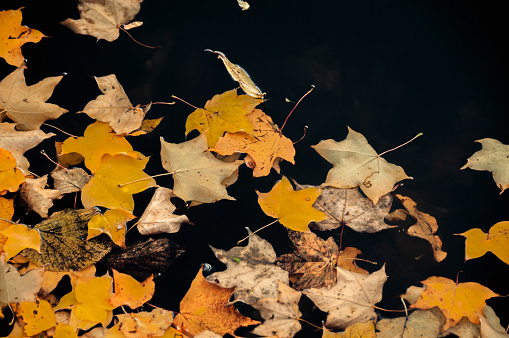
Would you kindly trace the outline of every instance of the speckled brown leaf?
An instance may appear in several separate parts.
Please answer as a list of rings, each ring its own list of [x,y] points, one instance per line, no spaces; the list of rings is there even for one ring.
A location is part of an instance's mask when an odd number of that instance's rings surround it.
[[[81,190],[84,185],[90,181],[90,176],[83,169],[79,168],[74,168],[72,169],[59,169],[51,173],[51,177],[52,177],[54,181],[53,185],[56,190],[60,191],[61,194],[76,192]]]

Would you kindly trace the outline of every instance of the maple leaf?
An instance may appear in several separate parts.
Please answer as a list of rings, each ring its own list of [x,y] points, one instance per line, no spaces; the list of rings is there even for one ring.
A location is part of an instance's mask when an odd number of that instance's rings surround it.
[[[442,328],[442,332],[456,325],[465,315],[473,324],[479,324],[479,316],[486,304],[486,299],[499,296],[486,287],[477,283],[470,282],[458,284],[451,280],[443,277],[437,277],[433,276],[421,282],[425,286],[425,290],[421,293],[418,299],[410,308],[429,309],[438,306],[446,318],[446,323]]]
[[[379,332],[376,333],[376,337],[381,338],[386,338],[399,337],[403,338],[424,337],[438,337],[440,329],[440,322],[434,315],[434,314],[428,311],[416,311],[411,313],[408,317],[401,317],[389,319],[382,319],[376,324],[376,328]]]
[[[3,79],[0,83],[0,111],[5,111],[10,120],[18,124],[17,130],[37,130],[46,120],[55,119],[68,111],[56,105],[46,102],[51,96],[55,87],[59,83],[63,76],[48,77],[33,85],[27,87],[24,74],[25,65],[22,65]]]
[[[349,132],[346,139],[340,142],[330,139],[323,141],[316,145],[312,146],[318,153],[334,166],[329,172],[324,185],[340,188],[351,188],[359,186],[366,196],[376,204],[380,198],[393,190],[395,184],[400,181],[406,179],[410,179],[401,167],[389,163],[377,153],[369,144],[364,136],[348,127]]]
[[[76,20],[69,18],[61,23],[77,34],[88,35],[95,36],[98,40],[103,39],[110,42],[116,40],[119,36],[119,27],[130,22],[138,13],[141,7],[141,0],[79,0],[78,7],[81,19]]]
[[[115,315],[118,319],[119,323],[109,329],[105,337],[114,337],[113,332],[122,334],[122,337],[138,337],[142,338],[159,337],[179,337],[177,336],[167,336],[165,332],[170,326],[173,320],[173,316],[171,311],[165,310],[160,308],[156,308],[150,312],[144,312],[121,314]]]
[[[53,185],[55,190],[58,190],[62,194],[70,193],[80,191],[84,185],[90,181],[90,177],[84,170],[80,168],[66,169],[59,168],[51,173],[51,177],[53,178]]]
[[[155,284],[153,280],[153,275],[143,282],[141,284],[128,274],[123,274],[113,269],[114,287],[115,294],[107,301],[115,308],[124,305],[128,305],[131,309],[135,309],[141,306],[152,298],[155,290]]]
[[[85,161],[85,165],[92,173],[96,172],[101,164],[101,161],[104,154],[116,155],[117,154],[124,154],[136,158],[140,157],[137,152],[134,151],[130,143],[126,140],[124,136],[119,136],[112,132],[111,126],[104,122],[96,121],[88,126],[85,131],[83,137],[73,138],[69,138],[62,143],[62,155],[75,152],[83,155]]]
[[[279,280],[288,285],[288,273],[274,264],[277,257],[272,245],[267,241],[256,235],[247,228],[249,236],[249,244],[245,247],[235,247],[227,251],[211,247],[216,257],[227,266],[226,271],[216,272],[206,277],[207,281],[217,284],[222,287],[227,288],[235,287],[234,296],[234,300],[250,304],[260,298],[277,298],[277,288],[276,281]]]
[[[353,260],[360,251],[354,248],[347,248],[340,252],[338,247],[332,236],[325,241],[311,232],[307,233],[288,230],[288,235],[297,249],[291,254],[286,254],[278,257],[277,264],[291,274],[296,276],[297,280],[293,284],[293,288],[300,290],[311,288],[330,287],[336,284],[337,280],[337,275],[336,266],[339,265],[346,269],[360,273],[368,274],[368,272],[356,266]]]
[[[469,168],[475,170],[492,172],[495,181],[497,185],[501,190],[501,193],[505,191],[509,186],[509,168],[508,163],[509,149],[509,145],[505,145],[497,140],[489,138],[486,138],[475,141],[481,143],[482,149],[476,152],[468,159],[466,164],[461,169]]]
[[[110,237],[115,244],[125,249],[125,224],[136,217],[126,210],[120,209],[111,209],[102,214],[93,216],[88,223],[88,235],[86,240],[88,240],[104,233]]]
[[[180,313],[175,317],[173,325],[181,328],[182,331],[194,335],[206,330],[209,330],[222,336],[228,333],[232,334],[238,327],[258,324],[260,322],[243,316],[236,309],[233,305],[227,305],[233,292],[233,288],[223,288],[214,284],[209,283],[203,276],[201,268],[180,304]]]
[[[326,328],[343,329],[355,323],[361,323],[375,319],[377,316],[374,310],[374,305],[381,300],[383,285],[387,279],[384,266],[379,270],[369,275],[361,274],[337,267],[337,284],[331,288],[309,289],[301,292],[311,299],[315,305],[323,311],[329,313],[325,324]]]
[[[137,223],[137,228],[141,235],[151,235],[165,233],[174,233],[179,231],[182,224],[187,223],[191,223],[186,215],[176,215],[172,213],[176,210],[175,205],[171,202],[171,198],[177,197],[172,190],[164,187],[159,187],[156,190],[144,212]]]
[[[447,256],[446,252],[442,251],[442,242],[438,236],[433,234],[438,230],[438,225],[434,217],[426,213],[424,213],[418,210],[414,201],[408,197],[396,194],[396,198],[401,202],[410,215],[414,218],[417,223],[411,226],[407,231],[409,235],[423,238],[431,244],[433,251],[435,260],[438,262],[442,261]]]
[[[43,282],[43,274],[46,268],[40,268],[34,269],[22,275],[18,271],[13,265],[5,262],[5,254],[0,254],[0,304],[15,303],[25,301],[32,302],[36,300],[36,296]]]
[[[278,280],[278,290],[277,297],[273,298],[261,298],[251,305],[256,309],[260,311],[260,315],[266,320],[263,323],[255,328],[252,333],[265,336],[276,335],[281,338],[292,337],[302,328],[299,320],[302,315],[299,309],[298,303],[301,297],[301,293],[295,290]]]
[[[46,134],[40,130],[26,131],[19,131],[15,129],[17,123],[0,123],[0,148],[2,148],[9,151],[16,160],[19,168],[23,171],[27,171],[30,165],[27,159],[23,155],[23,153],[39,144],[43,140],[56,135],[51,133]]]
[[[103,94],[98,96],[95,100],[88,102],[82,112],[99,121],[107,122],[117,135],[127,134],[140,128],[145,115],[148,109],[143,109],[139,106],[134,107],[131,103],[127,95],[114,74],[101,77],[94,77],[97,83],[99,88]]]
[[[52,189],[45,189],[47,184],[48,175],[43,176],[36,179],[28,178],[27,177],[20,190],[20,195],[27,204],[30,209],[36,212],[43,218],[48,218],[48,210],[53,206],[53,202],[55,199],[59,199],[63,197],[60,191]]]
[[[17,310],[17,315],[23,317],[23,321],[25,322],[25,326],[23,327],[25,335],[32,336],[56,326],[55,314],[51,306],[47,301],[41,300],[36,300],[33,302],[21,302]]]
[[[471,229],[460,235],[466,237],[465,248],[465,260],[478,258],[490,251],[505,263],[509,265],[509,224],[508,220],[503,222],[499,222],[492,226],[488,233],[483,232],[481,229]]]
[[[253,169],[253,176],[258,177],[265,176],[269,174],[275,163],[279,163],[278,159],[285,159],[294,165],[295,150],[292,141],[284,136],[276,125],[273,123],[271,118],[257,108],[246,116],[252,125],[252,133],[242,132],[232,133],[228,132],[226,135],[219,139],[215,146],[211,150],[223,155],[228,155],[237,152],[247,153],[249,155],[245,159],[247,166]]]
[[[0,234],[7,237],[6,241],[3,244],[3,250],[6,256],[6,259],[13,257],[21,251],[26,248],[31,248],[37,251],[40,251],[41,243],[41,238],[38,231],[28,228],[23,224],[13,224],[5,229],[0,231]]]
[[[21,46],[26,43],[30,42],[37,43],[46,35],[37,30],[21,25],[22,19],[21,8],[17,10],[6,10],[0,12],[0,27],[3,27],[0,31],[0,57],[4,58],[7,63],[16,67],[20,67],[23,63],[25,58],[23,56],[21,50]]]
[[[335,229],[343,225],[345,225],[358,232],[372,233],[395,227],[385,223],[384,218],[390,210],[393,199],[391,194],[387,194],[381,197],[377,203],[373,204],[371,200],[363,196],[359,191],[357,187],[348,189],[343,189],[332,187],[324,187],[313,205],[315,209],[323,211],[329,218],[319,222],[312,223],[311,227],[322,231]],[[296,184],[297,190],[312,187],[311,185],[302,185]]]
[[[319,188],[309,188],[297,191],[294,191],[290,182],[284,175],[281,180],[275,184],[271,191],[267,193],[263,193],[257,192],[258,196],[258,202],[264,213],[271,217],[278,218],[278,220],[283,226],[296,231],[309,231],[308,224],[312,221],[318,222],[327,218],[324,213],[313,208],[313,204],[321,192]]]
[[[25,180],[23,173],[17,167],[16,161],[10,152],[1,148],[0,149],[0,195],[4,195],[8,192],[14,192],[18,190],[20,184],[22,184]]]
[[[191,140],[178,144],[165,142],[161,137],[161,158],[163,167],[173,176],[174,184],[173,190],[176,195],[185,201],[197,201],[205,203],[213,203],[222,199],[234,200],[234,198],[228,195],[223,181],[231,176],[238,168],[243,161],[236,161],[232,163],[225,162],[218,159],[211,153],[207,151],[208,148],[205,133]]]
[[[186,123],[186,135],[190,132],[195,129],[201,133],[206,132],[208,148],[213,147],[219,139],[226,132],[234,133],[239,131],[252,132],[252,126],[246,115],[252,112],[255,107],[264,100],[259,99],[246,95],[237,96],[237,90],[234,89],[215,96],[210,100],[206,102],[205,107],[197,109],[188,116]]]
[[[95,206],[102,206],[110,209],[119,208],[124,209],[132,213],[134,209],[134,201],[132,195],[140,192],[152,187],[157,186],[155,180],[143,172],[149,158],[138,159],[122,154],[113,155],[105,154],[102,159],[101,165],[97,170],[91,180],[83,187],[81,199],[84,206],[87,208]]]

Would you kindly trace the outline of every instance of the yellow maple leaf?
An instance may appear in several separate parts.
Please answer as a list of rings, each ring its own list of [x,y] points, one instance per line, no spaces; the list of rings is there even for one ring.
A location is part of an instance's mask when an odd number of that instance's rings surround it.
[[[297,191],[295,191],[287,178],[284,175],[281,180],[275,185],[270,192],[266,193],[257,192],[258,196],[258,202],[265,214],[278,219],[281,224],[290,229],[297,231],[309,231],[308,224],[312,221],[318,222],[327,219],[326,214],[313,208],[313,204],[321,192],[319,188],[308,188]]]
[[[479,324],[479,314],[483,313],[483,310],[486,305],[486,299],[499,296],[488,288],[477,283],[470,282],[457,284],[452,280],[442,277],[433,276],[421,282],[426,288],[420,295],[418,299],[410,308],[429,309],[438,306],[446,318],[446,323],[442,328],[442,332],[456,325],[465,315],[473,324]]]
[[[1,231],[0,230],[0,234],[7,237],[7,239],[3,245],[3,249],[6,255],[7,260],[14,256],[24,249],[27,248],[31,248],[35,250],[40,251],[41,242],[41,238],[37,230],[29,229],[23,224],[12,224],[11,226]]]
[[[53,338],[78,338],[78,336],[75,329],[68,325],[62,323],[58,323],[56,327],[55,332]]]
[[[264,100],[245,95],[237,95],[237,90],[235,89],[219,95],[215,95],[211,100],[207,101],[204,108],[197,109],[188,116],[186,123],[186,135],[191,131],[195,129],[202,133],[206,130],[208,148],[213,147],[221,136],[226,132],[234,133],[239,131],[252,132],[252,126],[246,115],[252,112],[255,107]]]
[[[85,208],[90,208],[94,206],[101,206],[112,209],[117,208],[124,209],[132,213],[134,209],[134,201],[132,195],[145,190],[148,188],[157,186],[155,180],[142,171],[150,158],[138,159],[125,155],[114,155],[104,154],[101,165],[97,170],[91,180],[83,187],[81,199]],[[134,183],[129,183],[138,180],[140,180]]]
[[[10,152],[1,148],[0,149],[0,195],[4,195],[8,192],[14,192],[18,190],[19,185],[25,181],[25,178],[21,171],[17,167],[17,162]]]
[[[12,199],[7,199],[3,197],[0,197],[0,218],[7,220],[11,220],[11,219],[14,214],[14,200]],[[8,222],[4,221],[0,219],[0,231],[1,231],[11,226],[12,224]]]
[[[123,305],[128,305],[131,309],[135,309],[141,306],[152,298],[155,290],[155,284],[153,280],[153,275],[141,283],[128,274],[121,273],[112,268],[114,281],[114,294],[108,301],[114,308]]]
[[[79,137],[75,139],[71,137],[64,141],[62,145],[62,155],[72,153],[80,153],[85,159],[85,166],[93,173],[98,169],[101,164],[101,160],[104,154],[108,154],[112,155],[119,154],[124,154],[135,158],[139,158],[138,153],[134,151],[130,143],[126,140],[124,136],[119,136],[113,132],[108,123],[97,121],[87,127],[83,137]]]
[[[502,221],[504,222],[499,222],[492,226],[488,234],[479,229],[471,229],[461,235],[466,237],[465,247],[466,245],[465,256],[465,260],[477,258],[482,256],[490,251],[505,263],[509,265],[509,221]]]
[[[55,314],[51,306],[47,301],[41,300],[37,300],[34,302],[21,302],[17,310],[17,314],[22,317],[25,323],[24,328],[24,333],[28,336],[32,336],[49,329],[56,325]]]
[[[26,43],[30,42],[37,43],[46,35],[37,30],[21,25],[22,19],[21,8],[17,10],[8,10],[0,12],[0,27],[3,27],[0,31],[0,57],[4,58],[7,63],[17,67],[21,66],[25,59],[21,51],[21,46]]]
[[[88,223],[88,235],[87,240],[95,237],[103,233],[107,234],[115,244],[125,249],[125,232],[126,234],[125,224],[136,217],[131,213],[122,209],[109,209],[104,214],[95,215]]]

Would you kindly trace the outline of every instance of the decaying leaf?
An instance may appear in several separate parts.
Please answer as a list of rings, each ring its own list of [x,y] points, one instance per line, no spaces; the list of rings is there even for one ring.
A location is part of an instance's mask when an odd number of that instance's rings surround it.
[[[407,231],[408,235],[419,237],[424,239],[430,243],[432,247],[435,259],[438,262],[442,261],[447,256],[446,252],[442,251],[442,242],[439,237],[435,233],[438,229],[438,225],[435,218],[428,214],[422,212],[417,209],[417,205],[411,198],[396,194],[396,197],[402,204],[408,212],[415,220],[416,224],[411,226]]]
[[[56,119],[68,111],[56,105],[46,102],[51,96],[55,87],[59,83],[63,76],[48,77],[33,85],[27,86],[25,80],[24,72],[25,66],[22,65],[3,79],[0,83],[0,111],[5,111],[10,119],[17,124],[17,130],[37,130],[46,121],[50,119]]]
[[[191,140],[178,144],[165,142],[161,137],[161,158],[163,167],[173,176],[174,184],[173,190],[176,195],[185,201],[197,201],[205,203],[213,203],[222,199],[234,200],[234,198],[228,195],[223,181],[231,176],[243,162],[241,161],[236,161],[232,163],[225,162],[218,159],[208,151],[206,136],[203,132],[201,135]]]
[[[27,204],[30,209],[36,212],[43,218],[48,218],[48,210],[53,206],[53,202],[55,199],[59,199],[63,197],[60,191],[52,189],[45,189],[47,183],[48,175],[45,175],[37,179],[27,178],[21,187],[20,191],[20,195]]]
[[[6,263],[4,253],[0,257],[0,306],[9,303],[16,303],[24,301],[32,302],[36,300],[36,295],[41,287],[43,280],[44,267],[31,270],[23,275],[22,276],[14,266],[14,265]]]
[[[89,209],[66,209],[52,214],[50,218],[34,226],[39,232],[42,238],[41,251],[40,255],[36,250],[28,249],[23,250],[22,254],[27,257],[30,261],[40,266],[48,265],[48,270],[53,271],[59,271],[80,270],[98,261],[108,253],[112,249],[113,244],[108,237],[101,236],[87,241],[88,221],[94,216],[99,214],[99,210],[95,208]]]
[[[509,167],[508,163],[509,149],[509,145],[505,145],[497,140],[489,138],[486,138],[475,141],[481,143],[482,149],[476,152],[468,159],[466,164],[461,169],[469,168],[474,170],[485,171],[489,171],[493,173],[493,177],[497,186],[501,189],[501,193],[505,191],[509,186]]]
[[[377,154],[363,135],[348,128],[349,132],[347,138],[341,142],[337,142],[331,139],[323,141],[316,145],[312,146],[321,156],[334,165],[328,174],[324,185],[340,188],[351,188],[359,186],[366,196],[376,204],[381,197],[392,191],[396,183],[405,179],[410,179],[401,167],[395,165],[388,162]]]
[[[0,31],[0,57],[4,58],[7,63],[16,67],[20,67],[23,63],[25,58],[23,56],[21,50],[22,45],[29,42],[38,43],[45,35],[40,32],[40,31],[21,25],[22,19],[21,8],[17,10],[6,10],[0,12],[0,27],[3,27]]]
[[[237,311],[233,305],[227,305],[228,302],[233,292],[233,288],[226,289],[214,284],[209,283],[202,275],[202,268],[198,273],[180,304],[180,313],[174,318],[174,326],[181,328],[182,332],[187,332],[191,335],[195,335],[205,330],[209,330],[222,336],[228,333],[232,334],[238,327],[258,324],[259,322],[243,316]]]
[[[278,290],[277,297],[273,298],[263,298],[259,299],[251,305],[256,309],[259,310],[261,315],[265,320],[262,324],[257,327],[251,332],[258,335],[267,336],[276,335],[281,338],[292,338],[297,332],[301,330],[301,325],[298,320],[302,316],[298,304],[301,297],[301,293],[295,290],[278,280]]]
[[[238,65],[231,63],[228,59],[222,52],[205,49],[205,51],[211,52],[217,54],[219,59],[223,62],[228,72],[234,80],[238,82],[240,86],[244,91],[247,94],[255,98],[259,98],[263,99],[264,93],[256,86],[250,77],[244,69]],[[249,3],[242,1],[242,6],[243,10],[249,9]],[[245,7],[247,3],[247,8]]]
[[[0,149],[0,195],[4,195],[8,192],[14,192],[18,190],[20,184],[22,184],[25,180],[23,173],[17,167],[16,161],[10,152],[1,148]]]
[[[114,295],[107,301],[114,307],[126,305],[133,309],[138,308],[151,299],[155,291],[155,284],[153,280],[153,275],[141,283],[137,282],[131,275],[120,273],[113,269],[114,287]]]
[[[61,23],[77,34],[88,35],[95,36],[98,40],[103,39],[110,42],[116,40],[119,36],[119,27],[130,22],[136,16],[140,10],[141,0],[80,0],[78,4],[78,8],[81,18],[77,20],[68,18]]]
[[[425,338],[435,338],[439,335],[440,327],[440,322],[430,311],[416,311],[411,313],[408,317],[401,317],[390,319],[382,319],[376,324],[376,328],[379,332],[376,333],[376,337],[383,338],[391,338],[395,337],[408,338],[420,337]]]
[[[509,224],[508,220],[503,222],[499,222],[492,226],[488,233],[486,233],[480,229],[477,228],[468,230],[468,231],[459,235],[466,237],[465,248],[465,260],[467,260],[481,257],[489,251],[494,254],[505,263],[509,265]]]
[[[271,244],[257,235],[253,233],[247,228],[249,236],[249,244],[245,247],[235,247],[227,251],[210,247],[217,258],[227,266],[226,271],[216,272],[206,277],[207,281],[217,284],[222,287],[227,288],[236,288],[233,293],[235,301],[241,301],[245,303],[250,304],[261,298],[277,298],[277,285],[276,281],[279,280],[288,285],[288,273],[274,264],[277,257],[275,252]]]
[[[80,168],[74,168],[72,169],[59,169],[51,173],[51,177],[53,178],[53,182],[54,189],[60,191],[61,194],[63,194],[81,191],[84,185],[90,181],[90,176],[86,172],[86,171]]]
[[[331,288],[309,289],[301,292],[311,299],[315,305],[328,314],[325,326],[331,329],[345,329],[349,326],[356,323],[361,323],[373,320],[377,317],[373,307],[377,303],[382,299],[383,285],[387,279],[384,266],[379,270],[369,275],[360,274],[337,267],[337,284]]]

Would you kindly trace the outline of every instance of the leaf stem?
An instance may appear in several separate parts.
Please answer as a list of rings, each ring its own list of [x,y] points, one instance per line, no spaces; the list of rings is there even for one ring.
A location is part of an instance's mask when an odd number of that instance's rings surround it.
[[[308,321],[301,318],[297,318],[297,320],[301,321],[308,324],[309,325],[310,325],[320,330],[323,330],[323,328],[316,325]]]
[[[146,177],[140,179],[125,183],[119,184],[118,183],[118,187],[121,187],[134,183],[144,180],[157,177],[168,175],[170,175],[173,173],[162,173],[164,174],[160,174]]]
[[[77,137],[78,139],[78,137],[62,130],[55,126],[45,123],[43,123],[43,125],[51,127],[63,133],[76,139]]]
[[[295,109],[304,98],[314,90],[315,86],[313,85],[311,85],[311,89],[302,96],[295,105],[291,111],[287,116],[281,128],[280,127],[280,132],[282,131],[288,120],[291,115]]]
[[[305,127],[304,125],[304,132],[302,137],[298,140],[294,142],[293,143],[294,146],[296,144],[305,138],[307,131],[308,128],[310,128],[306,125]]]
[[[56,162],[49,157],[46,153],[44,149],[39,152],[43,155],[50,161],[54,164],[63,169],[67,169],[65,170],[69,169],[65,167]]]
[[[172,94],[172,96],[171,97],[179,100],[183,102],[196,109],[200,109],[199,108],[182,99]]]
[[[161,48],[161,46],[152,46],[146,45],[140,42],[135,39],[134,38],[128,31],[119,25],[120,26],[116,26],[123,31],[136,43],[147,48],[155,49],[156,48]]]
[[[418,134],[408,141],[396,147],[385,151],[378,155],[378,157],[380,157],[385,154],[389,152],[393,151],[411,142],[417,138],[423,135],[423,133],[420,133]]]
[[[279,219],[276,219],[276,220],[260,228],[253,232],[253,234],[273,224],[279,221]],[[242,239],[237,242],[237,246],[239,244],[250,237],[250,235],[246,236],[246,237]]]

